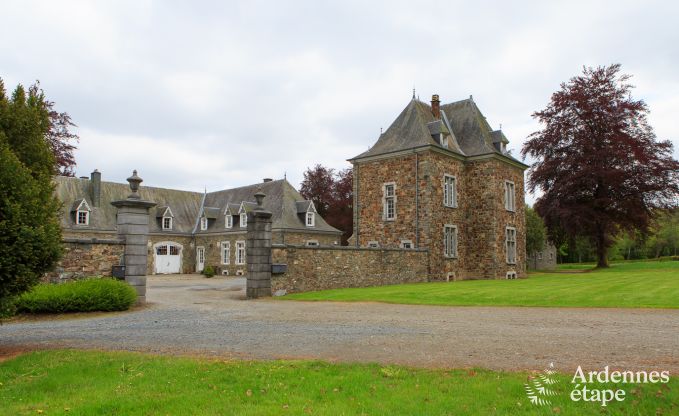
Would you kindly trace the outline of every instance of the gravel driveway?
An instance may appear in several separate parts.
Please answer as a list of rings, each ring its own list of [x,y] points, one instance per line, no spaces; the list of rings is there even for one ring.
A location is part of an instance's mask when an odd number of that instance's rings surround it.
[[[131,312],[7,323],[0,326],[0,352],[18,348],[89,348],[260,359],[283,358],[310,358],[327,360],[394,363],[425,367],[483,367],[493,369],[540,369],[552,361],[559,370],[571,370],[580,365],[587,368],[600,368],[606,365],[621,369],[661,369],[679,373],[679,310],[491,307],[447,307],[358,303],[298,302],[268,299],[252,301],[244,300],[244,279],[218,277],[206,279],[195,276],[151,276],[148,280],[148,306]]]

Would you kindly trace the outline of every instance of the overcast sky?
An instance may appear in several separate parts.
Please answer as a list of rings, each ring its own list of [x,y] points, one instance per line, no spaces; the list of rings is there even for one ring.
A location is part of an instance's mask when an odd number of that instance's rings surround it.
[[[208,192],[258,182],[264,177],[281,178],[285,175],[297,187],[306,168],[318,163],[338,169],[351,166],[345,160],[366,150],[409,102],[414,86],[421,100],[426,101],[436,92],[444,103],[472,96],[493,127],[501,125],[516,156],[527,135],[539,128],[530,113],[544,107],[560,83],[581,72],[582,67],[621,63],[625,72],[633,75],[634,97],[645,100],[651,109],[650,121],[659,138],[672,140],[678,158],[679,62],[679,3],[672,1],[570,1],[558,2],[456,1],[428,2],[306,1],[181,2],[129,1],[4,1],[0,7],[0,75],[9,89],[38,80],[59,111],[67,111],[78,126],[77,175],[87,175],[97,167],[105,180],[122,181],[136,168],[147,185]]]

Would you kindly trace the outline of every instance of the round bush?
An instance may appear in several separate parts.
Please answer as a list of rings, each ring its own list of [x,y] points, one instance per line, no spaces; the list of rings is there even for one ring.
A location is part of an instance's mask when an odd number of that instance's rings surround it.
[[[124,282],[108,278],[91,278],[83,280],[58,284],[40,284],[19,297],[16,306],[18,312],[37,313],[90,312],[95,311],[117,311],[126,310],[135,303],[137,296],[136,291],[130,286]]]

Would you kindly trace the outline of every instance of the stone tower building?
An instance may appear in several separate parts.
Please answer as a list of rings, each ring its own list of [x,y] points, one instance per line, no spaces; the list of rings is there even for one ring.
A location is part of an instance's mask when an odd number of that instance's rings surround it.
[[[492,129],[472,98],[441,105],[438,95],[434,95],[430,105],[413,98],[397,118],[369,150],[351,159],[354,173],[354,233],[351,242],[358,247],[409,248],[429,249],[430,280],[493,279],[523,277],[526,268],[524,197],[524,170],[528,167],[510,155],[506,147],[508,140],[501,131]]]

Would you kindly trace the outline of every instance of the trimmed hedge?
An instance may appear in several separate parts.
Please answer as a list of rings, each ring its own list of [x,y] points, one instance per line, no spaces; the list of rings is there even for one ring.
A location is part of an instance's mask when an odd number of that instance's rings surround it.
[[[120,311],[129,309],[135,302],[137,297],[136,291],[130,286],[124,282],[109,278],[90,278],[88,279],[58,284],[40,284],[20,296],[17,301],[16,306],[18,312],[37,313],[90,312],[95,311]]]

